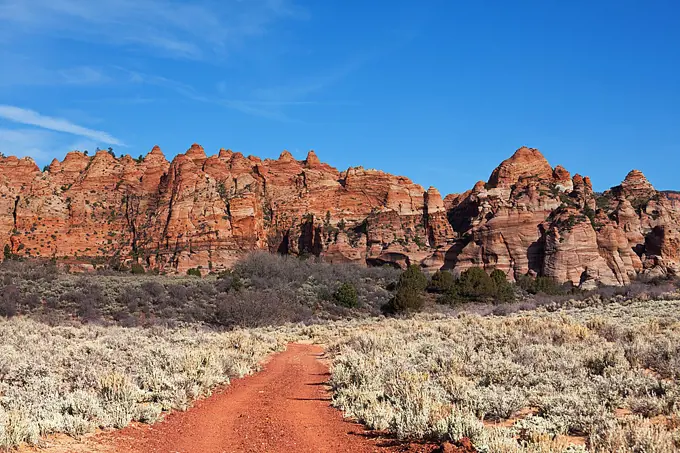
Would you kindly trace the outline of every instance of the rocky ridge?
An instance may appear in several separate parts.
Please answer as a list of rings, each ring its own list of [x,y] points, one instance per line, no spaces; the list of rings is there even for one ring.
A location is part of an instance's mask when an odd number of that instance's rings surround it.
[[[543,275],[585,287],[598,283],[622,286],[641,274],[659,276],[680,272],[680,196],[655,190],[641,172],[632,170],[621,184],[601,194],[594,193],[590,179],[549,164],[539,150],[523,147],[493,171],[487,182],[480,181],[468,192],[443,196],[433,187],[425,189],[406,178],[355,166],[342,172],[320,161],[313,150],[300,162],[285,150],[278,159],[262,159],[223,149],[209,157],[201,146],[196,144],[169,162],[157,145],[144,158],[119,157],[102,150],[91,156],[75,151],[41,171],[30,158],[0,157],[0,241],[7,257],[16,255],[49,258],[71,263],[110,264],[133,261],[160,271],[185,273],[188,268],[199,267],[204,272],[228,268],[243,252],[260,250],[297,255],[315,255],[332,262],[404,266],[415,263],[429,270],[445,268],[461,271],[473,266],[504,270],[512,280],[522,275]]]

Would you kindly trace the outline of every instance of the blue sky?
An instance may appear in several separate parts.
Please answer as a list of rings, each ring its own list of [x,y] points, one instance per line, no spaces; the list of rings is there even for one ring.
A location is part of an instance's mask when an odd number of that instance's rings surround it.
[[[0,150],[6,154],[32,155],[41,166],[73,149],[114,148],[118,154],[142,155],[158,143],[169,158],[198,141],[210,155],[222,147],[273,159],[285,148],[302,160],[309,149],[340,170],[356,164],[405,175],[424,186],[434,185],[443,193],[459,192],[488,177],[494,167],[521,145],[539,148],[552,164],[591,176],[597,191],[618,184],[629,170],[639,167],[659,189],[679,189],[680,137],[680,4],[673,1],[519,1],[197,0],[0,0]]]

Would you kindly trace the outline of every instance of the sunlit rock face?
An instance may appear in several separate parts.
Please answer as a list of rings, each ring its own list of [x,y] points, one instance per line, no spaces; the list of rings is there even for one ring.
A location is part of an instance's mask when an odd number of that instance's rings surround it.
[[[444,267],[459,272],[474,266],[505,271],[511,281],[524,274],[548,276],[579,285],[596,283],[625,284],[640,273],[657,274],[675,273],[680,259],[680,196],[657,192],[641,172],[633,170],[620,185],[600,195],[594,193],[590,178],[571,174],[561,166],[552,167],[538,149],[522,147],[493,171],[488,181],[481,181],[466,193],[442,196],[434,186],[426,190],[407,178],[357,166],[340,171],[322,162],[313,150],[301,161],[285,150],[278,159],[262,159],[223,149],[210,157],[198,143],[168,162],[158,145],[140,160],[125,156],[118,158],[103,150],[91,156],[75,151],[41,171],[30,158],[0,157],[0,244],[13,254],[86,263],[107,263],[137,261],[149,268],[178,273],[197,266],[206,272],[228,268],[243,254],[253,250],[320,257],[331,262],[404,266],[416,263],[431,271]]]

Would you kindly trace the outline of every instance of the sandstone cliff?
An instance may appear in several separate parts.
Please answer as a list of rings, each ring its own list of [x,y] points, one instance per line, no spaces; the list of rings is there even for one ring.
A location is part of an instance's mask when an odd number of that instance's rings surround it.
[[[479,181],[469,192],[444,197],[434,188],[425,189],[406,178],[357,167],[341,171],[321,162],[313,150],[300,162],[285,150],[276,161],[223,150],[209,157],[196,143],[169,163],[158,146],[142,159],[117,158],[102,150],[91,156],[75,151],[41,171],[30,158],[0,157],[0,243],[9,254],[99,264],[136,261],[149,268],[179,273],[198,266],[205,272],[227,268],[246,251],[262,249],[296,255],[316,255],[332,262],[351,262],[373,265],[388,264],[402,266],[415,262],[428,269],[451,268],[459,272],[472,266],[503,269],[511,280],[525,274],[549,276],[578,285],[625,284],[640,274],[661,275],[680,271],[680,196],[656,191],[640,171],[632,171],[620,185],[600,195],[594,193],[589,178],[571,174],[561,166],[552,167],[538,150],[523,147],[493,171],[488,182]]]

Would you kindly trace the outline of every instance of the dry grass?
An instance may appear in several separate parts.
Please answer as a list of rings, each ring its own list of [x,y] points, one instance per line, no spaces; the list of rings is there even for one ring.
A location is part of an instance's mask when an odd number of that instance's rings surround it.
[[[218,333],[194,328],[135,328],[80,326],[53,327],[23,318],[0,321],[0,447],[11,447],[23,442],[36,443],[46,434],[62,432],[76,437],[100,427],[121,427],[133,420],[155,422],[165,410],[186,408],[196,398],[209,393],[213,387],[256,370],[262,359],[291,341],[310,340],[328,345],[332,360],[333,404],[371,428],[391,431],[400,438],[448,439],[471,438],[481,452],[505,453],[592,452],[671,452],[680,450],[680,301],[640,301],[551,311],[540,310],[501,317],[460,314],[456,316],[420,315],[411,319],[370,318],[305,326],[301,324]]]
[[[284,345],[276,336],[257,330],[214,333],[193,329],[172,329],[158,328],[146,329],[110,327],[52,327],[29,320],[16,318],[0,322],[0,448],[13,447],[23,442],[36,444],[45,434],[62,433],[78,436],[100,427],[123,427],[131,421],[155,422],[165,410],[184,409],[196,398],[209,393],[215,386],[228,383],[230,377],[241,377],[256,370],[264,357],[274,351],[283,349]]]
[[[334,355],[332,378],[334,404],[346,413],[372,428],[391,431],[401,438],[452,439],[469,436],[481,452],[554,452],[583,450],[583,446],[563,444],[565,434],[587,439],[587,452],[672,452],[680,450],[680,430],[671,424],[680,414],[680,301],[647,301],[551,312],[537,311],[503,317],[484,317],[463,314],[454,319],[432,319],[388,320],[375,325],[366,325],[330,347]],[[518,420],[509,427],[484,428],[491,422],[501,422],[528,407],[534,408],[533,414]],[[616,415],[624,412],[631,414],[623,417]]]

